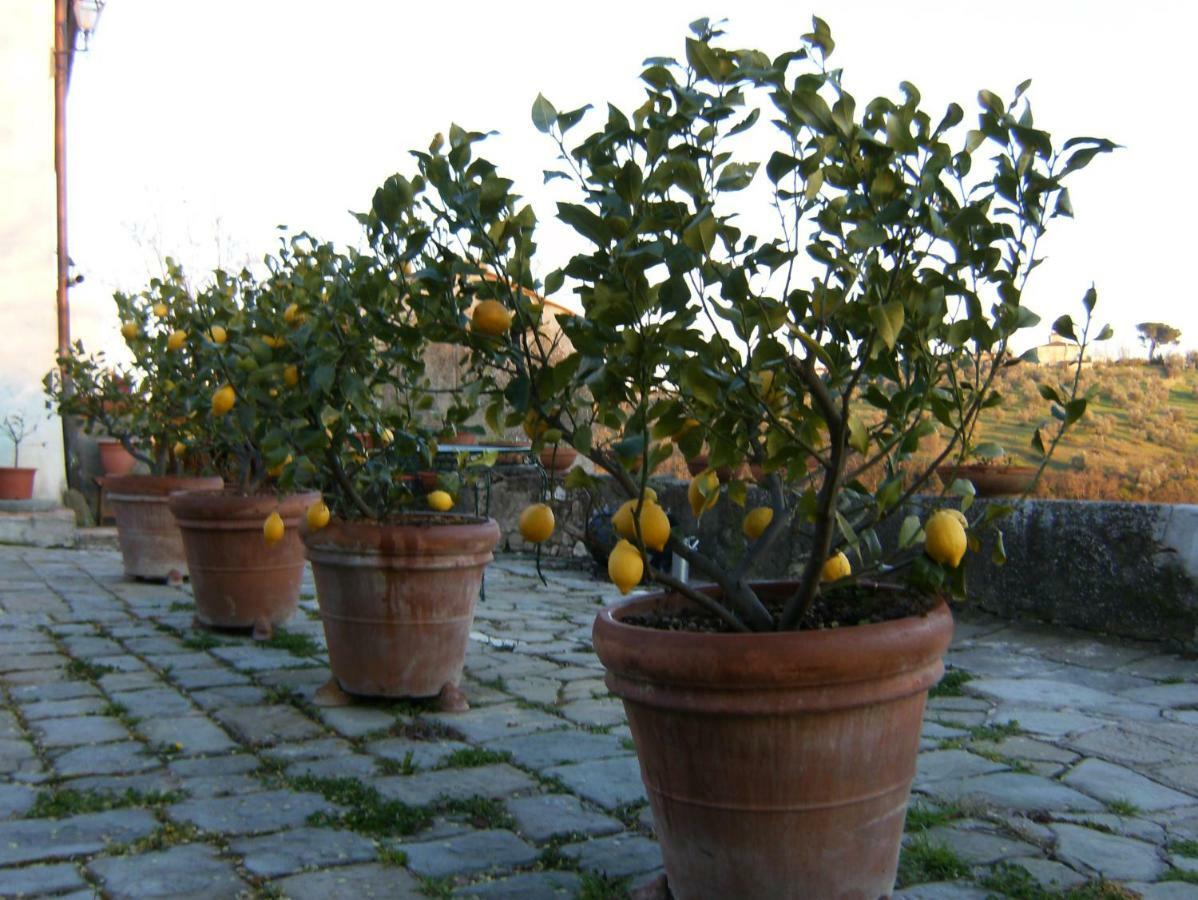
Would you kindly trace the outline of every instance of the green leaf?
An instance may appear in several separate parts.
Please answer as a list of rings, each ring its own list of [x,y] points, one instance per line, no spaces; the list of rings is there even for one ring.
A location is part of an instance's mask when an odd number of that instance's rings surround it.
[[[727,495],[730,501],[739,507],[744,508],[747,496],[747,483],[742,480],[735,480],[729,483],[727,490]]]
[[[1102,328],[1099,333],[1094,339],[1097,341],[1104,341],[1109,339],[1113,336],[1114,332],[1113,328],[1109,324],[1105,324]]]
[[[850,447],[863,455],[867,454],[869,445],[869,437],[867,428],[860,418],[854,414],[850,414],[848,418],[849,436],[848,442]]]
[[[721,170],[716,183],[716,189],[729,192],[742,190],[750,184],[758,168],[758,163],[729,163]]]
[[[796,168],[801,162],[792,155],[775,151],[767,162],[766,167],[767,176],[772,183],[776,184],[786,175]]]
[[[900,528],[898,540],[899,549],[904,549],[912,544],[921,538],[923,533],[919,517],[916,515],[908,515],[904,519]]]
[[[533,124],[541,133],[549,133],[553,124],[556,122],[557,112],[553,104],[540,93],[538,93],[531,110]]]
[[[888,350],[893,350],[904,322],[904,307],[902,301],[893,301],[882,306],[870,308],[870,315],[879,335],[885,343]]]
[[[556,293],[562,286],[564,282],[564,273],[559,269],[555,269],[546,276],[543,289],[546,296]]]
[[[576,466],[569,471],[563,483],[567,489],[589,489],[598,487],[598,483],[593,476],[580,467]]]
[[[1062,315],[1052,324],[1052,331],[1064,338],[1075,341],[1077,340],[1072,319],[1070,315]]]
[[[995,544],[991,556],[991,561],[996,565],[1003,565],[1007,560],[1003,532],[999,529],[995,529]]]
[[[1084,398],[1078,398],[1071,401],[1065,405],[1065,410],[1066,416],[1064,421],[1067,426],[1072,424],[1081,418],[1085,413],[1087,406],[1087,400]]]

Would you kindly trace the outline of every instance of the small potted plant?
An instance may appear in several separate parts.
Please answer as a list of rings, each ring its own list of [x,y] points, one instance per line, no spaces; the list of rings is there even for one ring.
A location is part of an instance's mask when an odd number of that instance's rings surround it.
[[[980,445],[970,454],[962,454],[963,458],[974,458],[976,462],[948,463],[937,467],[937,475],[944,484],[950,485],[958,479],[970,482],[978,497],[989,497],[1021,495],[1032,491],[1040,477],[1040,467],[1020,463],[1018,458],[1007,454],[1000,445],[988,442]]]
[[[458,688],[482,576],[500,534],[495,520],[452,511],[456,500],[445,488],[462,483],[462,474],[438,469],[438,437],[461,425],[474,410],[473,387],[452,395],[448,412],[435,412],[437,398],[425,374],[425,356],[436,335],[424,330],[411,314],[410,291],[403,264],[389,268],[374,255],[345,251],[301,233],[284,239],[280,251],[268,259],[270,274],[262,286],[263,301],[247,306],[246,329],[273,339],[233,366],[229,377],[247,397],[270,396],[278,404],[270,417],[255,416],[255,439],[270,467],[279,467],[277,490],[318,490],[323,498],[309,507],[300,531],[313,570],[333,678],[319,700],[326,703],[346,702],[348,696],[437,698],[444,709],[462,709],[467,703]],[[422,485],[416,473],[439,471],[438,483]],[[465,470],[471,459],[463,454],[453,460]]]
[[[119,441],[125,451],[148,467],[149,473],[104,477],[100,483],[114,515],[126,576],[153,580],[187,576],[187,565],[181,537],[167,506],[168,495],[179,490],[219,490],[224,486],[220,476],[196,474],[205,468],[204,448],[207,430],[202,397],[198,394],[195,358],[186,348],[190,336],[184,328],[192,298],[182,268],[168,258],[163,276],[152,279],[145,290],[135,294],[115,293],[122,334],[132,358],[128,365],[112,366],[102,351],[88,355],[80,341],[44,379],[49,405],[63,415],[81,418],[89,431],[100,431]]]
[[[1020,300],[1051,218],[1072,213],[1065,179],[1113,144],[1089,137],[1057,143],[1034,122],[1021,85],[1009,103],[983,90],[976,127],[966,130],[960,105],[933,117],[906,81],[899,96],[858,103],[826,61],[835,45],[819,19],[800,47],[777,55],[724,48],[709,21],[695,22],[683,62],[655,56],[642,72],[643,104],[628,112],[611,105],[582,139],[569,139],[588,108],[560,112],[542,96],[532,106],[533,125],[553,138],[560,158],[545,180],[572,182],[578,193],[556,207],[584,248],[537,282],[533,274],[536,216],[476,148],[484,135],[456,127],[416,156],[418,176],[390,178],[367,216],[375,251],[392,265],[412,259],[408,293],[414,317],[451,341],[464,278],[497,275],[478,290],[502,328],[458,335],[473,364],[503,381],[487,410],[488,421],[527,422],[537,447],[560,439],[591,459],[629,498],[612,521],[620,540],[609,555],[608,573],[624,593],[648,577],[661,590],[600,612],[593,636],[611,691],[623,698],[674,897],[886,897],[892,890],[927,689],[939,679],[953,624],[945,599],[965,593],[963,555],[1006,511],[996,504],[971,515],[972,487],[959,479],[938,496],[915,502],[999,397],[994,376],[1017,361],[1010,339],[1038,319]],[[691,458],[709,446],[708,467],[688,485],[691,516],[674,529],[648,487],[648,476],[676,450]],[[561,323],[573,352],[551,359],[536,337],[542,311],[526,293],[551,295],[569,283],[585,312]],[[743,506],[742,539],[731,557],[682,539],[721,502]],[[1060,421],[1055,436],[1037,431],[1033,447],[1045,457],[1087,406],[1075,382],[1050,398]],[[784,541],[796,554],[792,581],[755,582],[755,564]],[[646,552],[664,547],[683,557],[705,583],[685,582],[645,566]],[[915,472],[903,469],[935,429],[949,436],[941,453]],[[1085,293],[1086,328],[1059,318],[1053,331],[1084,347],[1096,295]],[[742,160],[738,153],[769,144],[763,157]],[[741,475],[760,466],[756,490]],[[715,471],[730,466],[726,487]]]
[[[168,504],[183,537],[199,626],[233,629],[251,628],[255,639],[264,640],[297,609],[305,565],[298,527],[307,509],[319,500],[317,492],[280,492],[276,486],[286,457],[264,452],[259,443],[283,414],[287,395],[299,389],[294,369],[276,359],[291,334],[291,324],[283,319],[286,300],[257,282],[247,270],[235,275],[218,269],[180,313],[177,326],[187,333],[186,352],[191,355],[196,374],[192,387],[198,397],[207,398],[205,449],[214,468],[223,475],[225,487],[220,491],[186,491],[173,494]]]
[[[0,421],[0,430],[8,439],[12,446],[12,465],[0,467],[0,500],[27,500],[32,499],[36,472],[36,468],[20,468],[20,445],[33,429],[28,426],[23,415],[13,412]]]

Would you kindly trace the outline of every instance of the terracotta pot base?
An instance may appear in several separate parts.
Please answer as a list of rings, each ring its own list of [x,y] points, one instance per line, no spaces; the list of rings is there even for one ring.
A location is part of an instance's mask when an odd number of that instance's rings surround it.
[[[396,524],[334,522],[317,532],[304,534],[307,558],[311,560],[332,671],[340,691],[364,697],[437,697],[450,708],[465,708],[464,698],[456,697],[483,572],[500,534],[495,520],[459,515],[445,516],[409,515]],[[326,699],[337,702],[336,692],[329,687]]]
[[[220,491],[224,485],[221,478],[128,475],[102,478],[100,483],[105,491],[105,501],[116,521],[126,577],[150,581],[177,581],[187,577],[187,562],[181,535],[167,506],[169,494],[181,491]]]
[[[253,629],[254,639],[269,640],[275,626],[290,619],[297,607],[304,566],[303,550],[298,527],[308,506],[320,497],[315,492],[276,498],[272,496],[241,496],[231,491],[175,493],[168,504],[181,532],[188,559],[196,608],[196,622],[203,626],[225,629]],[[276,510],[284,520],[284,539],[273,545],[266,545],[262,535],[262,522]]]
[[[32,499],[35,477],[37,469],[32,468],[0,467],[0,500],[27,500]]]
[[[835,898],[878,900],[892,893],[910,785],[914,777],[926,691],[943,673],[941,657],[952,635],[952,618],[943,604],[927,615],[878,624],[817,631],[756,634],[706,634],[662,631],[621,624],[620,617],[685,602],[664,593],[602,610],[594,625],[594,648],[607,669],[606,685],[625,705],[673,896],[681,900],[712,897]],[[793,584],[756,584],[759,595],[790,594]]]

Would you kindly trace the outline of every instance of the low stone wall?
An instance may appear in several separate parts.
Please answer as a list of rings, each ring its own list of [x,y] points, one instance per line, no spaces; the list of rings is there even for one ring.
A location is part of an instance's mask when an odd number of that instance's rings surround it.
[[[987,536],[981,552],[967,555],[967,577],[971,603],[1005,617],[1051,622],[1123,637],[1166,641],[1179,648],[1198,652],[1198,506],[1096,501],[1032,500],[1016,504],[1016,511],[1001,523],[1008,562],[1000,567],[989,562],[994,536]],[[686,483],[671,479],[653,480],[660,500],[681,532],[699,535],[701,551],[735,560],[744,549],[741,527],[742,509],[723,502],[696,524],[686,498]],[[492,511],[502,530],[500,549],[518,552],[532,549],[519,535],[517,525],[520,510],[541,498],[541,479],[534,469],[496,474],[492,492]],[[588,510],[617,507],[619,500],[607,487],[596,503],[588,504],[585,492],[560,490],[553,502],[559,529],[544,551],[550,556],[586,558],[589,554],[582,540]],[[796,559],[805,539],[797,526],[787,540],[779,540],[755,567],[755,577],[783,577],[796,575]],[[893,516],[880,538],[892,541],[902,516]],[[764,504],[766,497],[750,492],[749,506]],[[978,499],[975,510],[993,501]]]

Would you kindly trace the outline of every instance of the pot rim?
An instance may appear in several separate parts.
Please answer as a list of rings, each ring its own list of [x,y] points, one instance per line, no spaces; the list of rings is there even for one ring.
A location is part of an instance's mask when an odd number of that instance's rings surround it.
[[[110,499],[119,495],[139,497],[166,497],[175,492],[186,491],[221,491],[224,487],[224,480],[216,476],[161,476],[145,474],[130,474],[117,476],[101,476],[98,480]]]
[[[37,467],[24,467],[0,466],[0,472],[13,473],[23,473],[36,472],[38,471]]]
[[[278,495],[267,493],[243,495],[234,488],[226,486],[219,490],[188,490],[172,492],[168,498],[168,506],[179,522],[225,520],[249,520],[255,528],[260,526],[263,518],[273,511],[278,511],[285,521],[295,522],[304,514],[308,506],[321,498],[321,493],[313,491]]]
[[[624,679],[736,691],[863,682],[919,671],[940,660],[952,636],[952,616],[943,598],[927,613],[879,623],[826,629],[757,633],[707,633],[658,630],[621,622],[622,616],[662,604],[689,605],[689,601],[672,591],[638,596],[601,609],[597,615],[593,630],[594,649],[611,675]],[[777,580],[753,582],[755,589],[793,590],[795,582]],[[698,589],[715,594],[716,585],[702,585]]]
[[[493,518],[462,513],[411,512],[389,521],[333,519],[319,531],[309,531],[305,522],[301,529],[303,541],[310,551],[330,554],[392,556],[427,551],[428,537],[435,534],[435,541],[448,549],[440,552],[455,554],[490,551],[499,540],[500,532],[498,524]]]

